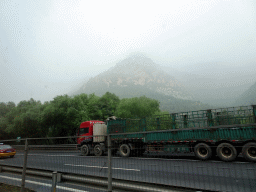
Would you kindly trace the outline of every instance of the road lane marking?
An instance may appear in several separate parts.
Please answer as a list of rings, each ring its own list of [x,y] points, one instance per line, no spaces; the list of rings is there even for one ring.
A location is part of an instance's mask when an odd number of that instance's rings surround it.
[[[80,190],[67,187],[57,186],[56,187],[57,189],[68,190],[66,191],[81,192],[87,192],[89,191]],[[52,187],[52,184],[48,184],[40,182],[37,182],[29,180],[25,180],[26,183],[29,183],[43,186]],[[6,176],[2,176],[0,175],[1,178],[9,179],[17,181],[21,181],[21,179],[17,178],[10,177]]]
[[[107,169],[108,167],[97,166],[83,165],[77,165],[69,164],[65,164],[63,165],[69,166],[82,167],[97,168],[104,169],[102,168]],[[120,170],[131,171],[142,171],[138,169],[134,169],[120,168],[116,168],[112,167],[112,169]]]

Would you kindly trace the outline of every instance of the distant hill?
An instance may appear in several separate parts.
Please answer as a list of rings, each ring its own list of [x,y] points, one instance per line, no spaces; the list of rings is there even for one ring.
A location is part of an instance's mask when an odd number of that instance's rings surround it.
[[[256,105],[256,82],[246,91],[234,102],[234,106],[243,105],[252,105],[252,104]]]
[[[141,54],[134,54],[121,61],[107,71],[96,76],[97,77],[92,78],[86,83],[77,91],[72,94],[74,95],[84,93],[89,94],[94,93],[100,96],[107,92],[107,91],[115,94],[121,98],[127,98],[143,96],[144,95],[150,98],[156,99],[160,101],[160,106],[161,110],[165,110],[171,112],[177,112],[181,111],[205,109],[210,107],[209,105],[205,105],[199,102],[191,101],[193,99],[193,95],[188,92],[180,82],[172,76],[164,71],[150,59]]]

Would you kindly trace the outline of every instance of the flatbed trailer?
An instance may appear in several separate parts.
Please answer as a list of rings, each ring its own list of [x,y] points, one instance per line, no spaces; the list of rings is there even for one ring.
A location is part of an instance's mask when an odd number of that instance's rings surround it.
[[[114,154],[118,150],[122,157],[134,156],[140,156],[146,151],[183,152],[194,152],[195,156],[202,160],[206,160],[216,155],[223,161],[234,161],[240,152],[246,160],[256,162],[256,105],[246,106],[214,109],[186,112],[142,118],[143,119],[119,119],[107,121],[107,131],[111,136],[113,151]]]

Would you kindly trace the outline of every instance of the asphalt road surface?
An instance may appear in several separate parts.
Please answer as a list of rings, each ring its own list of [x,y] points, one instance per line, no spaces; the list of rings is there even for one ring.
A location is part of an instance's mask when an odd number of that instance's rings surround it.
[[[256,163],[247,162],[240,158],[234,162],[224,162],[217,160],[202,161],[196,160],[193,156],[189,155],[178,156],[176,155],[166,155],[156,154],[154,155],[145,155],[142,157],[133,157],[125,158],[114,156],[112,160],[112,174],[113,178],[164,184],[175,186],[190,187],[200,189],[220,191],[235,191],[239,192],[246,191],[251,192],[256,190]],[[107,156],[98,157],[92,156],[80,156],[79,152],[65,151],[60,152],[52,151],[29,151],[27,165],[30,168],[37,168],[54,171],[76,173],[88,175],[101,176],[107,177]],[[8,158],[0,159],[0,164],[23,166],[24,153],[18,152],[14,158]]]

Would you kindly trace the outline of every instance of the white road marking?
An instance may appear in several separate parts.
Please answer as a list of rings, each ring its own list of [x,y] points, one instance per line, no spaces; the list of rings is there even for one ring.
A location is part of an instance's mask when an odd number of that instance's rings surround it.
[[[67,191],[82,192],[87,192],[89,191],[80,190],[67,187],[57,186],[55,187],[58,189],[67,190]],[[40,182],[37,182],[29,180],[24,181],[27,183],[29,183],[43,186],[52,187],[52,186],[53,185],[44,183]],[[0,175],[1,178],[9,179],[17,181],[21,181],[22,180],[18,178],[14,178],[6,176],[2,176]]]
[[[83,167],[98,168],[103,169],[101,168],[107,169],[108,167],[95,166],[85,165],[79,165],[67,164],[63,164],[67,166]],[[116,168],[112,167],[112,169],[122,170],[129,171],[142,171],[138,169],[134,169],[120,168]]]

